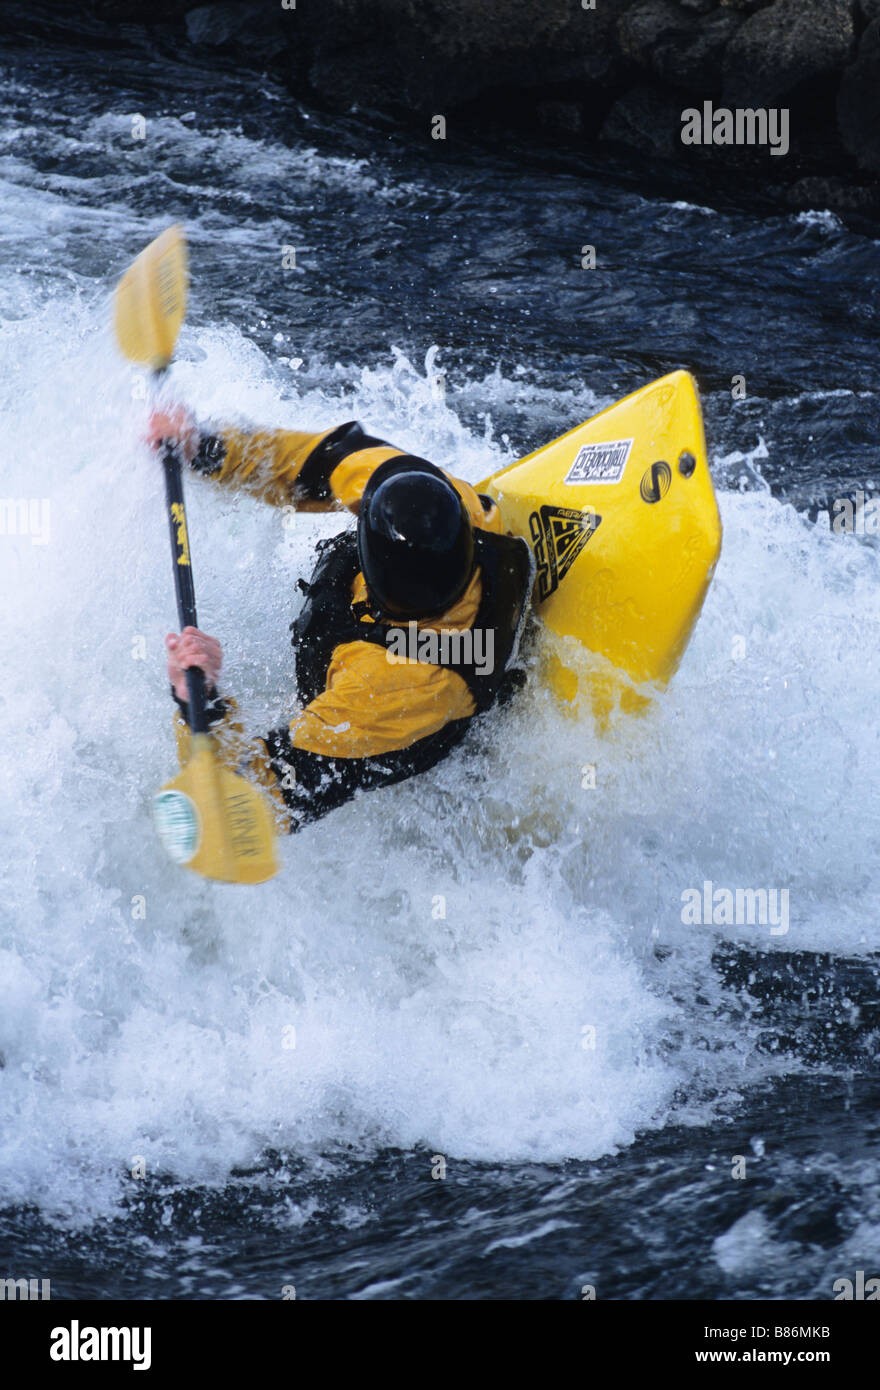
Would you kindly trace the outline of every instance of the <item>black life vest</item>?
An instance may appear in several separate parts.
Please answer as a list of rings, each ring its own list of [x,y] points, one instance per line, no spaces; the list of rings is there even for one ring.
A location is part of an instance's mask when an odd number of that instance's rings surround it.
[[[352,587],[359,571],[356,532],[348,531],[318,544],[319,560],[309,582],[298,581],[306,600],[291,629],[295,651],[298,696],[307,705],[325,689],[327,672],[336,646],[353,641],[371,642],[387,648],[388,627],[385,623],[360,620],[352,607]],[[456,671],[467,684],[479,713],[489,709],[517,679],[514,667],[534,577],[534,563],[529,545],[521,539],[474,529],[475,560],[480,569],[482,596],[472,627],[484,631],[494,628],[493,671],[481,673],[472,661],[452,660],[435,663]]]

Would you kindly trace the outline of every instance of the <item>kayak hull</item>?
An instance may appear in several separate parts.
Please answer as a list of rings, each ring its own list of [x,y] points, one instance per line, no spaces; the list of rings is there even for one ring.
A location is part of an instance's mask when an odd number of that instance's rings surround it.
[[[633,708],[643,702],[633,686],[664,685],[677,668],[693,632],[720,553],[721,523],[707,460],[701,408],[696,384],[689,372],[677,371],[648,385],[535,452],[476,485],[499,503],[508,529],[530,541],[536,562],[535,611],[557,640],[548,654],[548,679],[561,699],[574,701],[584,679],[589,679],[598,712],[622,698]],[[578,651],[596,654],[627,678],[623,683],[593,672],[585,678]]]

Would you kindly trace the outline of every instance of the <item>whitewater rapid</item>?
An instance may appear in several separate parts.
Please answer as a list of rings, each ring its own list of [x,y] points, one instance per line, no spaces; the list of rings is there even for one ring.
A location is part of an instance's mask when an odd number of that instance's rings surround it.
[[[0,537],[3,783],[0,798],[3,874],[0,908],[0,1199],[79,1219],[115,1210],[140,1159],[149,1173],[217,1184],[266,1150],[367,1154],[383,1144],[493,1161],[598,1157],[630,1143],[639,1129],[705,1120],[783,1062],[757,1049],[749,1024],[731,1022],[709,960],[718,939],[779,951],[869,952],[880,905],[880,795],[876,693],[880,679],[880,575],[877,546],[814,527],[763,489],[720,493],[724,550],[702,619],[675,682],[644,719],[621,721],[602,737],[585,709],[573,719],[534,681],[514,707],[485,719],[446,764],[411,783],[364,796],[283,844],[283,872],[273,883],[246,889],[203,882],[168,863],[151,826],[150,796],[175,767],[162,639],[175,620],[160,472],[139,441],[146,409],[141,380],[116,356],[101,288],[29,296],[19,284],[17,310],[0,327],[5,496],[49,502],[50,534]],[[365,366],[353,387],[326,365],[323,385],[299,387],[296,364],[305,349],[290,336],[286,363],[270,360],[233,325],[185,330],[169,389],[206,418],[321,430],[349,418],[476,481],[514,456],[511,443],[461,424],[453,381],[443,393],[436,354],[416,365],[401,354]],[[187,486],[200,624],[225,642],[224,681],[256,734],[283,718],[292,690],[288,626],[318,538],[340,527],[339,517],[290,516],[195,478]],[[789,888],[791,930],[772,940],[764,927],[683,926],[680,894],[708,879],[725,886]],[[558,394],[559,434],[607,403],[584,390]],[[539,383],[497,373],[481,390],[541,394]]]

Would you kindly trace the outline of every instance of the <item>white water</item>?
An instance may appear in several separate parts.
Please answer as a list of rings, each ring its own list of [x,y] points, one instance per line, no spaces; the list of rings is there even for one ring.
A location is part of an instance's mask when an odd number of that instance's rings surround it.
[[[880,572],[875,547],[813,528],[765,493],[721,495],[725,551],[696,636],[673,687],[645,721],[622,723],[606,741],[533,686],[515,709],[489,720],[449,762],[420,780],[359,799],[283,845],[284,873],[270,884],[248,890],[202,882],[169,865],[151,828],[150,796],[175,766],[162,639],[175,620],[160,472],[137,441],[145,410],[108,338],[106,305],[63,293],[43,304],[19,284],[19,319],[0,328],[4,497],[49,499],[51,538],[0,537],[3,887],[0,916],[0,1201],[33,1201],[78,1218],[113,1209],[136,1155],[153,1171],[212,1182],[268,1146],[298,1150],[425,1144],[431,1153],[502,1160],[601,1156],[669,1117],[677,1088],[676,1118],[698,1122],[772,1064],[695,997],[719,997],[707,960],[719,936],[765,948],[767,927],[683,927],[680,893],[711,878],[717,886],[790,888],[791,931],[773,947],[858,952],[875,947],[880,888],[880,794],[876,692],[880,683]],[[259,732],[278,719],[291,684],[288,636],[296,575],[308,573],[314,540],[339,522],[305,516],[286,530],[277,511],[194,480],[187,495],[201,625],[226,643],[225,683]],[[404,360],[367,366],[355,394],[298,393],[235,329],[186,334],[175,386],[204,416],[319,429],[357,415],[375,431],[478,480],[508,457],[502,443],[467,431],[427,377]],[[600,405],[588,390],[558,403],[560,433]],[[656,940],[675,949],[665,968],[652,958]],[[582,788],[582,767],[596,764],[597,789]],[[499,399],[523,382],[496,377]]]

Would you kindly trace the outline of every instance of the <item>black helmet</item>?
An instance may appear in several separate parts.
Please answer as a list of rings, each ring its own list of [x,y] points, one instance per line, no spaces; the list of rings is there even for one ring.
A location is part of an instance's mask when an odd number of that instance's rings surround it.
[[[474,566],[474,544],[472,526],[462,498],[447,477],[431,463],[409,456],[390,459],[374,471],[365,489],[359,512],[357,543],[359,559],[371,601],[378,614],[417,619],[442,614],[460,598],[471,579]]]

